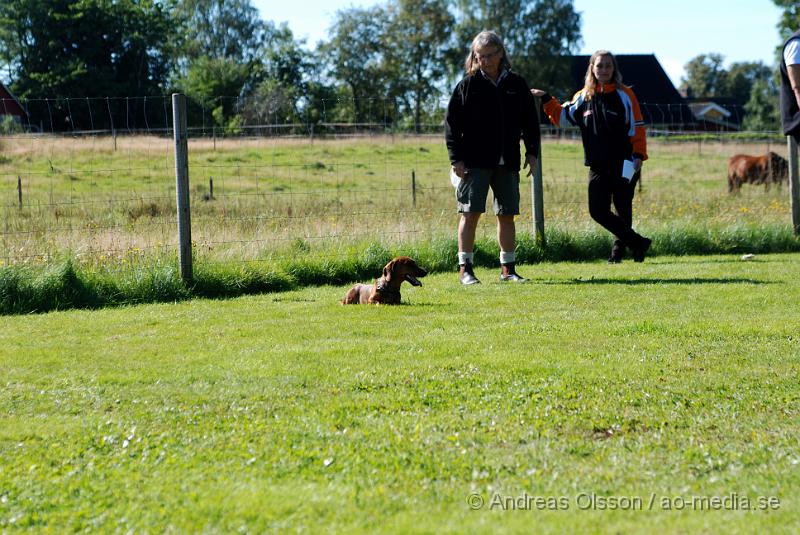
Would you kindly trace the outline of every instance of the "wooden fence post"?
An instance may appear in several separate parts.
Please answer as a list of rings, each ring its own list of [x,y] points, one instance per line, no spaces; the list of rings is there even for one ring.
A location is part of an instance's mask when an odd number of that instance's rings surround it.
[[[792,136],[787,136],[787,140],[789,163],[789,188],[793,230],[795,235],[800,235],[800,180],[798,168],[798,144]]]
[[[175,147],[176,193],[178,225],[179,251],[179,261],[181,278],[188,283],[193,279],[192,266],[192,252],[189,195],[188,146],[186,107],[186,96],[175,92],[172,96],[174,137]]]
[[[22,177],[18,176],[18,181],[17,185],[18,195],[19,208],[21,209],[23,206],[23,200],[22,187],[21,178]]]
[[[416,207],[416,185],[415,172],[413,169],[411,173],[412,183],[412,205],[415,209]]]
[[[531,188],[534,239],[543,249],[546,245],[544,227],[544,210],[543,195],[542,172],[542,146],[540,142],[539,156],[537,159],[536,167],[533,171],[532,178],[532,190]],[[541,121],[540,112],[541,104],[539,96],[534,98],[536,110],[537,123],[535,127],[540,128]]]

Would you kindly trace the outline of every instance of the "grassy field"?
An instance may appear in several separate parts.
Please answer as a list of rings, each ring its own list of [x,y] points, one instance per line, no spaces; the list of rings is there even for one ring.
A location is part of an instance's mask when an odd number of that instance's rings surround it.
[[[404,305],[395,307],[343,307],[337,303],[347,287],[325,286],[271,295],[0,318],[0,531],[200,532],[495,533],[509,532],[654,533],[797,533],[800,528],[800,449],[796,432],[800,427],[800,322],[795,311],[800,295],[800,254],[755,256],[657,257],[644,264],[544,263],[520,268],[533,281],[524,285],[500,285],[493,270],[478,269],[484,285],[462,289],[451,272],[429,276],[422,288],[403,288]]]
[[[190,178],[192,190],[192,233],[197,258],[212,262],[259,262],[290,251],[299,239],[319,253],[334,255],[337,246],[373,240],[388,246],[453,235],[457,219],[442,137],[379,137],[341,140],[299,139],[195,139],[190,142]],[[24,137],[0,138],[0,198],[3,232],[0,259],[4,264],[45,264],[67,253],[82,263],[115,265],[175,253],[176,236],[173,151],[172,140],[149,136],[72,138]],[[787,188],[746,187],[740,195],[728,195],[726,181],[727,158],[736,153],[762,154],[769,148],[785,155],[785,148],[768,142],[748,143],[734,140],[698,143],[674,143],[658,138],[650,140],[650,159],[645,166],[642,189],[636,195],[634,210],[637,226],[645,233],[666,229],[677,234],[691,228],[726,229],[734,225],[789,225],[790,215]],[[579,144],[566,139],[546,139],[543,149],[543,166],[546,226],[572,233],[597,229],[586,209],[586,173]],[[523,179],[520,230],[531,230],[530,183]],[[493,218],[486,217],[479,229],[479,236],[490,237],[495,233]],[[416,183],[416,198],[412,192],[412,172]],[[24,199],[20,208],[18,182]]]

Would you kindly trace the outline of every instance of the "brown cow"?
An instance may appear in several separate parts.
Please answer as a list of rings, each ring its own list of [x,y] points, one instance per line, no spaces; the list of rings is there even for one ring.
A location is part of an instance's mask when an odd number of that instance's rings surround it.
[[[741,154],[730,157],[728,167],[728,180],[729,192],[737,192],[744,183],[759,185],[764,184],[767,191],[772,183],[780,185],[788,179],[788,160],[771,151],[762,156],[752,156]]]

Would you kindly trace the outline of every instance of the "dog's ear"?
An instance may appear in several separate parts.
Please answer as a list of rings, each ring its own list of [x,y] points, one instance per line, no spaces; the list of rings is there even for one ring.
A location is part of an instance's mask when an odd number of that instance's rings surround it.
[[[393,273],[394,268],[395,264],[395,260],[392,260],[384,266],[383,271],[383,278],[387,281],[391,280],[391,276]]]

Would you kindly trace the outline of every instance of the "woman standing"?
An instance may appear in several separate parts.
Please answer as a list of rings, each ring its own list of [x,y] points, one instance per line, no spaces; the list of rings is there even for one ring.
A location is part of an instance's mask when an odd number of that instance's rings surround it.
[[[577,92],[571,101],[562,105],[545,91],[532,89],[532,95],[542,98],[545,112],[554,125],[568,124],[578,127],[581,132],[586,165],[589,169],[588,201],[591,218],[616,236],[608,263],[618,263],[622,261],[626,247],[631,249],[634,261],[641,263],[652,242],[632,230],[632,202],[636,183],[639,179],[642,162],[647,159],[645,130],[638,102],[631,88],[622,84],[622,77],[613,54],[605,50],[598,50],[590,58],[583,89]],[[613,201],[616,214],[609,209]]]

